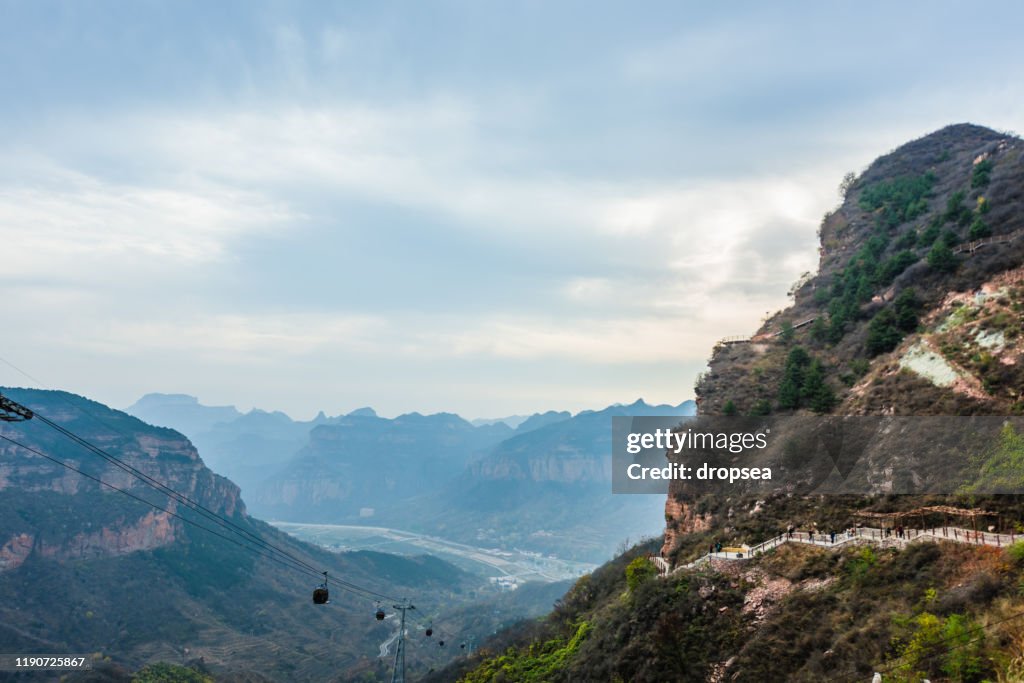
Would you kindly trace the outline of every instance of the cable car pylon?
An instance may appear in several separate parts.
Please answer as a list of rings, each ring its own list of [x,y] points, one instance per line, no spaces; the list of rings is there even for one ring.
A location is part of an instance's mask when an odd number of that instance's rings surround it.
[[[7,398],[0,394],[0,421],[11,422],[17,422],[29,420],[33,418],[34,414],[31,410],[20,404]]]
[[[405,683],[405,646],[406,624],[406,614],[408,610],[414,610],[415,606],[411,604],[408,600],[404,600],[402,603],[393,605],[393,608],[400,612],[400,626],[395,655],[393,674],[391,679],[391,683]]]

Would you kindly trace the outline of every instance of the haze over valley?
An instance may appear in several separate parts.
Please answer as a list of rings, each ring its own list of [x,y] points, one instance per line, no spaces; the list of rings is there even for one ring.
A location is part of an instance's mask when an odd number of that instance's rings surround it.
[[[250,511],[265,519],[288,523],[392,527],[398,531],[435,536],[480,548],[554,555],[558,560],[598,563],[608,559],[624,541],[660,534],[661,501],[649,496],[611,495],[610,418],[615,415],[693,415],[693,401],[674,406],[651,406],[642,401],[577,413],[550,411],[512,419],[473,423],[453,414],[405,414],[388,420],[366,407],[332,418],[321,412],[310,422],[292,421],[286,414],[253,410],[243,415],[232,407],[207,407],[191,396],[147,394],[127,411],[154,424],[172,427],[189,436],[211,468],[239,484]]]

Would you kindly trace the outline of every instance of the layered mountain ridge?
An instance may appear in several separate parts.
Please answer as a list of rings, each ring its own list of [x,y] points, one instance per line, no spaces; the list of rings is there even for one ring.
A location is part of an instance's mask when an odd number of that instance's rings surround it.
[[[553,553],[565,559],[603,561],[622,540],[656,533],[657,504],[647,497],[617,496],[610,493],[610,416],[649,413],[691,415],[695,404],[686,401],[678,406],[651,406],[640,400],[628,406],[619,405],[572,416],[564,412],[540,413],[521,423],[514,432],[505,424],[474,426],[454,414],[404,415],[393,420],[348,416],[314,428],[307,445],[257,492],[256,503],[262,513],[284,521],[315,521],[338,524],[377,524],[440,536],[475,545]]]
[[[283,414],[254,411],[225,422],[213,421],[225,409],[212,407],[209,414],[185,424],[206,429],[192,436],[213,468],[241,481],[247,500],[258,515],[279,521],[388,526],[490,547],[521,548],[591,562],[604,561],[626,537],[636,538],[657,533],[658,506],[651,498],[611,495],[610,418],[614,415],[691,415],[695,408],[693,401],[655,407],[641,400],[582,412],[549,411],[518,420],[514,429],[505,420],[470,422],[452,413],[409,413],[385,419],[366,407],[334,418],[320,414],[311,422],[292,421]],[[195,401],[171,396],[167,415],[155,410],[163,399],[154,395],[135,405],[147,405],[151,419],[173,424],[185,411],[204,408]]]

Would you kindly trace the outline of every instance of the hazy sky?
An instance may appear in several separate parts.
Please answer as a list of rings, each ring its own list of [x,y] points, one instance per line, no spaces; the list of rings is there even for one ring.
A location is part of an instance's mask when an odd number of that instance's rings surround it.
[[[477,2],[25,2],[0,2],[0,239],[4,311],[0,356],[45,382],[121,407],[150,391],[191,393],[206,403],[280,409],[302,418],[372,405],[385,414],[450,410],[472,417],[594,407],[637,399],[675,403],[687,398],[716,338],[754,331],[765,313],[785,306],[787,286],[817,263],[815,232],[823,213],[836,204],[839,179],[902,142],[953,122],[971,121],[1001,129],[1024,129],[1020,3],[720,3],[715,3]],[[0,384],[27,385],[25,378],[0,365]]]

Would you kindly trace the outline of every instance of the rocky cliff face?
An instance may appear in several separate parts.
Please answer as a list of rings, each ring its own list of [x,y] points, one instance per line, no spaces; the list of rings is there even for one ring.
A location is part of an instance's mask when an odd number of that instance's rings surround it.
[[[700,415],[719,415],[726,411],[752,415],[815,413],[899,415],[1014,414],[1023,413],[1024,362],[1024,140],[984,128],[967,124],[952,126],[905,145],[875,161],[860,177],[844,180],[845,200],[822,221],[819,270],[794,286],[792,306],[771,316],[749,339],[715,346],[706,373],[697,380],[696,391]],[[665,555],[672,554],[682,536],[705,528],[710,519],[693,511],[694,501],[674,485],[666,505]]]
[[[120,524],[102,528],[92,533],[81,532],[64,542],[52,543],[29,533],[16,533],[0,549],[0,571],[15,569],[23,564],[33,551],[48,559],[83,559],[121,555],[141,550],[150,550],[171,544],[177,538],[172,516],[166,513],[154,511],[142,517],[133,524]]]
[[[689,401],[676,406],[664,405],[652,406],[639,399],[631,404],[611,406],[599,411],[584,411],[569,419],[559,420],[503,441],[486,457],[472,464],[469,473],[469,479],[481,481],[499,480],[565,483],[569,484],[610,482],[612,474],[610,424],[613,416],[647,415],[685,416],[694,414],[695,405]]]
[[[752,544],[779,534],[790,524],[825,532],[849,526],[857,510],[907,510],[927,504],[985,509],[990,527],[1010,532],[1024,516],[1024,495],[874,495],[895,483],[890,466],[921,442],[939,443],[940,455],[955,467],[987,469],[940,451],[951,442],[905,425],[926,423],[936,434],[977,435],[955,420],[819,419],[814,415],[997,415],[998,419],[972,421],[1006,428],[1006,468],[1020,484],[1024,444],[1020,422],[1002,416],[1023,414],[1024,274],[1024,142],[978,126],[952,126],[899,148],[847,182],[844,203],[822,221],[820,271],[795,285],[793,305],[773,316],[747,339],[718,344],[696,388],[700,415],[716,417],[710,431],[726,422],[772,428],[772,439],[788,459],[776,460],[800,475],[826,470],[808,463],[807,454],[838,425],[844,443],[868,455],[862,471],[868,484],[851,493],[805,496],[791,490],[674,482],[665,505],[664,557],[685,562],[705,554],[710,543]],[[452,676],[453,667],[435,680],[489,681],[507,671],[539,671],[548,652],[559,661],[551,680],[833,680],[840,671],[867,681],[876,670],[912,680],[1021,678],[1002,663],[1019,661],[1018,641],[994,634],[972,660],[976,672],[964,677],[951,661],[964,652],[936,634],[933,647],[921,650],[927,628],[950,633],[962,624],[995,624],[1021,608],[1019,585],[1024,564],[1003,548],[900,540],[839,550],[784,545],[742,562],[716,562],[698,571],[681,571],[656,580],[648,554],[658,546],[641,544],[579,581],[545,622],[490,642],[477,660]],[[829,476],[850,462],[837,457],[826,468]],[[866,440],[849,425],[868,424]]]
[[[115,556],[167,546],[181,537],[181,522],[169,514],[131,499],[3,440],[0,444],[0,491],[5,503],[0,520],[0,572],[16,569],[34,553],[44,558],[66,560]],[[208,470],[189,441],[173,430],[156,428],[82,398],[67,393],[4,389],[2,393],[59,423],[133,467],[226,517],[246,516],[237,486]],[[127,473],[63,437],[37,420],[5,424],[2,433],[172,512],[180,511],[177,505]]]

